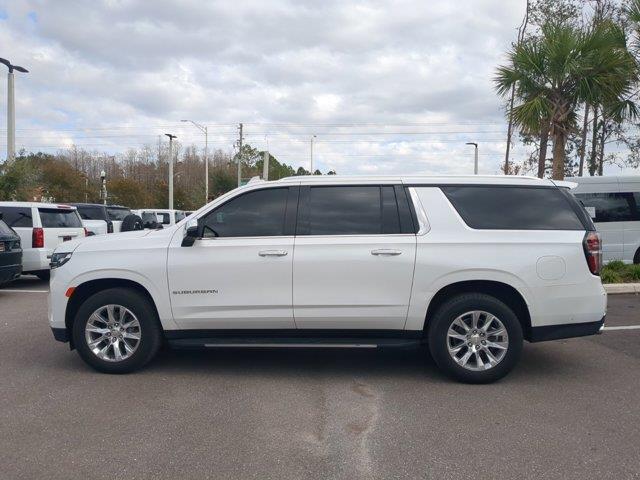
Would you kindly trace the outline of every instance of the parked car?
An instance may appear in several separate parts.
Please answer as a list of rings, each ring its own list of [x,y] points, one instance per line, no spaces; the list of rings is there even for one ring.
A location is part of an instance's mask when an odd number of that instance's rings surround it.
[[[34,274],[44,280],[48,280],[50,271],[49,257],[55,248],[61,243],[86,236],[87,232],[84,228],[76,207],[65,205],[31,202],[13,202],[1,201],[0,206],[0,211],[3,215],[4,222],[19,235],[22,247],[22,273],[27,274]]]
[[[143,209],[138,211],[141,216],[147,214],[155,214],[157,218],[157,222],[165,228],[174,225],[182,220],[186,217],[185,212],[180,210],[160,209]]]
[[[20,277],[22,269],[22,251],[20,239],[17,233],[6,224],[2,219],[2,215],[0,212],[0,286],[10,282]]]
[[[49,320],[55,339],[70,343],[87,363],[103,372],[130,372],[151,360],[165,340],[174,347],[388,347],[427,344],[438,367],[460,381],[480,383],[494,381],[508,373],[519,359],[524,339],[533,342],[595,334],[604,326],[607,296],[600,280],[600,238],[590,218],[572,195],[549,180],[524,177],[317,177],[292,177],[273,182],[255,182],[223,195],[185,222],[162,230],[133,232],[99,241],[63,243],[53,254]],[[162,258],[163,262],[149,262],[149,257]]]
[[[640,264],[640,176],[603,176],[599,177],[578,177],[566,179],[579,185],[572,192],[580,200],[595,222],[595,226],[602,236],[603,261],[608,262],[614,260],[621,260],[626,263]]]
[[[113,221],[109,219],[106,206],[100,204],[78,203],[71,204],[76,207],[81,218],[84,227],[95,235],[100,235],[114,232],[114,228]]]

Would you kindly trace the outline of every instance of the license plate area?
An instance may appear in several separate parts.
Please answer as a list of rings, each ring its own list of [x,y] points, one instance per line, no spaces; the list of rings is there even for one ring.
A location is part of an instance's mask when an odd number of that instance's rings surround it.
[[[63,243],[64,242],[72,240],[73,237],[71,236],[63,236],[62,239]]]

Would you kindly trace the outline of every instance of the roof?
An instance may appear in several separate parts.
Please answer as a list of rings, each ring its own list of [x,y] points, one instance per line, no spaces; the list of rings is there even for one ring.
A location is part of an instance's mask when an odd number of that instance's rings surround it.
[[[414,185],[419,184],[431,185],[452,184],[475,184],[498,185],[546,185],[550,186],[554,185],[551,180],[528,176],[483,175],[444,176],[342,176],[316,175],[318,176],[297,176],[287,177],[276,181],[273,183],[297,183],[299,182],[307,184],[316,183],[324,184],[345,183],[394,182]]]
[[[61,208],[76,209],[76,207],[70,204],[64,203],[53,203],[31,202],[9,201],[0,201],[0,206],[7,206],[22,207],[33,208],[31,207],[40,208]]]

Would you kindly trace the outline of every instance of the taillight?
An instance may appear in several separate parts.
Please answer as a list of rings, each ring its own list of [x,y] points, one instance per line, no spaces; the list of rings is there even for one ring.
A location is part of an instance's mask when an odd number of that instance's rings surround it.
[[[112,221],[108,221],[107,224],[107,233],[113,233],[114,230],[113,223]]]
[[[44,233],[43,229],[39,227],[35,227],[34,229],[33,227],[32,238],[32,248],[44,248]]]
[[[600,235],[598,232],[590,231],[585,234],[583,245],[586,259],[590,272],[594,275],[599,275],[602,263],[602,245]]]

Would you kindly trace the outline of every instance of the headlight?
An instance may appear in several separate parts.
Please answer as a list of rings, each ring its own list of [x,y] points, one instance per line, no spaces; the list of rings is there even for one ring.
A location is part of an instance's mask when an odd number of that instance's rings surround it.
[[[55,253],[51,256],[50,267],[52,269],[57,268],[62,266],[69,261],[72,255],[72,252],[67,252],[63,253]]]

